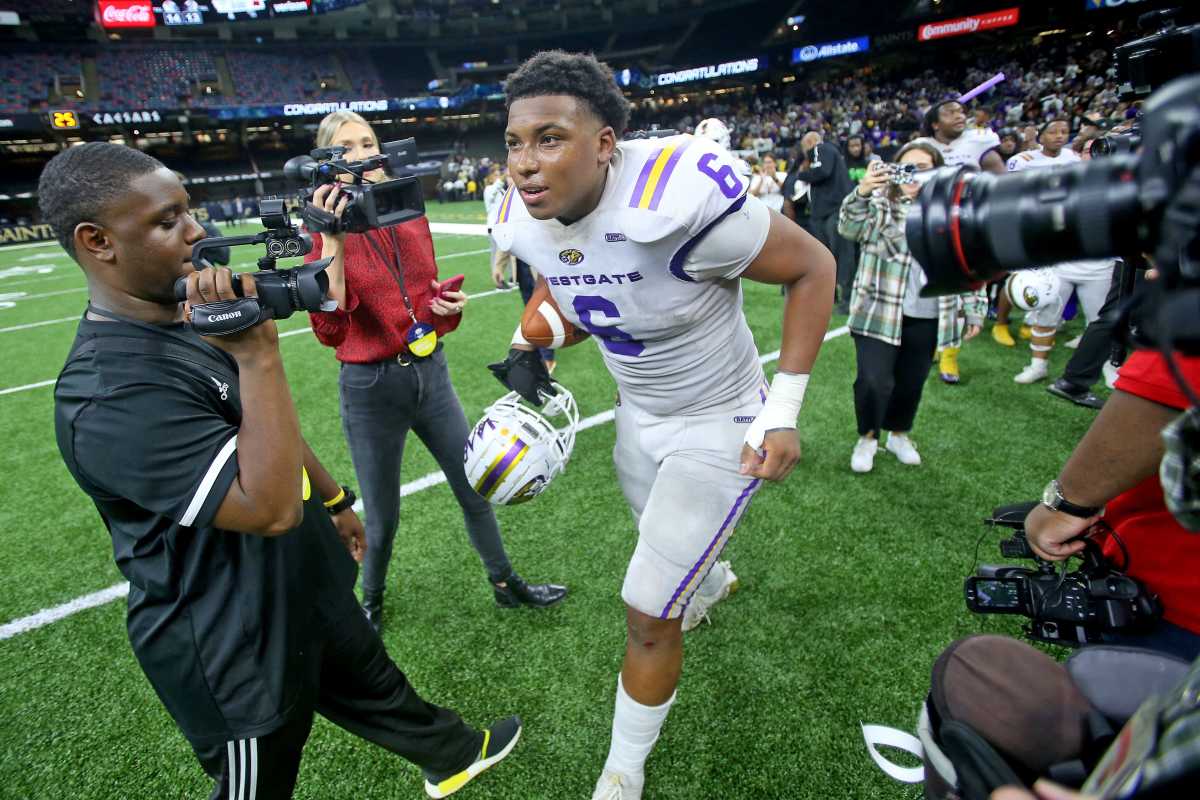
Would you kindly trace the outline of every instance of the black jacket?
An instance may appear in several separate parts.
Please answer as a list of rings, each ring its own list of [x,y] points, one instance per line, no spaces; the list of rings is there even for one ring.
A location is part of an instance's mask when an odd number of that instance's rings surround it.
[[[843,199],[854,188],[849,178],[847,164],[839,148],[831,143],[821,142],[810,151],[806,163],[790,173],[783,188],[784,196],[790,199],[796,179],[810,183],[811,216],[816,219],[838,213]]]

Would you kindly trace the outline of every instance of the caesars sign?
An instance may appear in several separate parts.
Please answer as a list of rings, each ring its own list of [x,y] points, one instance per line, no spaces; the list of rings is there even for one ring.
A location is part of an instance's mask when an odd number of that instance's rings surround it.
[[[1016,25],[1019,20],[1019,6],[1007,9],[970,16],[925,24],[918,28],[917,37],[918,41],[925,41],[973,33],[986,30]]]

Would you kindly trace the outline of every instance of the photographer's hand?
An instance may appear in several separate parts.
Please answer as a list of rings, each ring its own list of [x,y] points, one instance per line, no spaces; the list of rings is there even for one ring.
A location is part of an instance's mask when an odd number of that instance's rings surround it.
[[[1084,545],[1081,536],[1099,519],[1099,515],[1086,519],[1053,510],[1040,502],[1030,513],[1025,520],[1025,530],[1027,541],[1038,556],[1049,561],[1060,561],[1082,552]]]
[[[332,259],[325,271],[329,281],[328,296],[338,303],[339,308],[344,309],[346,305],[344,250],[346,233],[321,233],[322,248],[321,257]],[[340,192],[337,184],[330,183],[318,187],[313,196],[312,203],[340,220],[348,202],[350,195]]]
[[[885,187],[890,180],[885,164],[880,161],[871,161],[868,166],[867,170],[857,186],[856,191],[859,197],[867,198],[876,190]]]
[[[365,537],[365,529],[360,519],[352,509],[347,509],[333,516],[332,520],[340,538],[355,561],[361,563],[367,549],[367,543]]]
[[[247,272],[236,276],[228,267],[210,267],[187,275],[187,298],[184,308],[184,319],[190,319],[193,306],[225,300],[238,300],[233,288],[233,280],[240,280],[244,297],[254,297],[258,295],[253,279]],[[275,320],[268,320],[238,333],[224,336],[204,337],[206,342],[227,352],[240,362],[244,359],[253,359],[264,353],[273,353],[278,357],[278,337]]]

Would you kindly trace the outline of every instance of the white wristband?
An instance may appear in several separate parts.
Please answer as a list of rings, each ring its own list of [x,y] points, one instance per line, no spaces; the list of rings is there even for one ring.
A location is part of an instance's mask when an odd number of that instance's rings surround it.
[[[520,323],[515,330],[510,344],[513,346],[521,345],[526,346],[531,346],[531,343],[523,336]]]
[[[777,429],[795,429],[810,374],[792,374],[779,372],[774,377],[764,406],[748,429],[744,441],[756,450],[761,449],[766,432]]]

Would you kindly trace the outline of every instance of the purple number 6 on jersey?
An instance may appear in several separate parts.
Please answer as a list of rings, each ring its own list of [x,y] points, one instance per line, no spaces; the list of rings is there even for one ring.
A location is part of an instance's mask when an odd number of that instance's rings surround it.
[[[718,185],[725,196],[730,199],[734,199],[741,195],[742,186],[733,169],[729,164],[722,164],[719,169],[714,170],[708,165],[718,157],[715,153],[706,153],[699,158],[697,164],[699,171],[712,178]]]
[[[581,324],[592,334],[598,337],[606,348],[614,354],[635,357],[640,355],[646,347],[626,332],[615,326],[594,324],[591,316],[593,312],[610,319],[619,319],[621,315],[615,304],[602,296],[578,295],[573,298],[573,307],[580,319]]]

